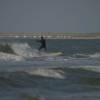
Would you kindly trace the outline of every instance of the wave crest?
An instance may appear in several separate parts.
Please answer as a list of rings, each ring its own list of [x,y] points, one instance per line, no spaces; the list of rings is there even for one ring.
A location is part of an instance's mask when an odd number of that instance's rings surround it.
[[[33,70],[28,72],[29,74],[34,75],[38,75],[48,77],[57,78],[64,79],[65,78],[64,73],[62,70],[58,70],[50,69],[35,69]]]

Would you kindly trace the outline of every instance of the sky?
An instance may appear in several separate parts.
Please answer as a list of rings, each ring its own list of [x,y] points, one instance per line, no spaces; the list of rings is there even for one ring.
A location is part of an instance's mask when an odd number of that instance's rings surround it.
[[[0,32],[70,32],[87,33],[100,32],[100,0],[0,0]]]

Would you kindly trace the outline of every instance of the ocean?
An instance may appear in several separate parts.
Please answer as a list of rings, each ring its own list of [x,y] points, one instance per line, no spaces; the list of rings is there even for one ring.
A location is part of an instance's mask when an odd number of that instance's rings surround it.
[[[100,40],[98,39],[67,39],[48,39],[46,40],[47,44],[47,52],[43,51],[39,52],[38,49],[40,45],[41,44],[37,43],[35,39],[26,37],[27,38],[0,38],[0,100],[100,100]],[[58,53],[56,52],[60,52],[63,54],[59,55],[52,55],[52,53]],[[2,45],[4,45],[8,46],[5,51]]]

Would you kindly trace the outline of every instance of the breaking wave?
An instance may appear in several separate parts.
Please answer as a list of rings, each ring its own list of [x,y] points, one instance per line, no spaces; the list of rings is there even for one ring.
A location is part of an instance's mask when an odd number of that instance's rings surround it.
[[[77,53],[75,54],[73,54],[72,57],[79,58],[100,58],[100,53],[87,54]]]
[[[65,78],[64,73],[65,72],[61,70],[47,69],[35,69],[33,70],[28,72],[29,74],[34,75],[38,75],[48,77],[58,78],[63,79]]]
[[[35,86],[39,84],[40,84],[40,79],[42,83],[43,76],[45,78],[60,79],[65,79],[66,78],[65,75],[64,71],[59,69],[60,70],[48,69],[35,69],[31,71],[27,70],[29,71],[18,71],[12,72],[4,71],[0,71],[0,86],[15,86],[13,87],[20,86]]]
[[[13,54],[6,53],[0,52],[0,60],[11,61],[21,61],[25,59],[21,56]]]
[[[100,66],[72,66],[68,68],[77,69],[84,69],[90,71],[96,72],[100,72]]]
[[[34,49],[27,43],[11,43],[13,44],[9,44],[9,46],[13,52],[12,53],[0,52],[0,60],[3,60],[1,59],[6,60],[14,60],[18,61],[23,60],[26,58],[41,57],[49,57],[46,59],[50,60],[54,60],[52,59],[56,60],[54,57],[53,59],[53,55],[49,53],[45,52],[40,52],[36,49]],[[100,53],[89,54],[85,54],[77,53],[75,55],[74,53],[71,57],[70,55],[70,58],[100,58]],[[63,60],[63,58],[58,58],[60,59],[56,59],[59,60]],[[67,55],[66,57],[68,58]]]
[[[91,55],[90,56],[90,57],[95,58],[100,58],[100,53],[95,53]]]
[[[0,54],[0,60],[10,61],[11,60],[16,61],[20,61],[24,60],[28,58],[32,58],[36,57],[40,58],[38,57],[45,57],[54,56],[49,53],[44,52],[40,52],[36,49],[32,49],[28,44],[29,43],[13,43],[6,46],[9,46],[9,49],[10,47],[13,52],[12,53],[10,52],[11,53],[1,51]]]
[[[88,58],[90,56],[85,54],[79,53],[75,53],[77,54],[73,54],[72,57],[77,58]]]
[[[30,58],[35,57],[44,57],[55,56],[57,55],[49,54],[51,53],[41,51],[41,52],[36,49],[34,49],[31,47],[30,47],[28,43],[23,43],[17,44],[19,43],[15,43],[11,45],[12,48],[14,52],[18,55],[22,56],[26,58],[28,58],[32,57]],[[59,53],[60,53],[60,52],[59,51]]]
[[[39,50],[33,49],[28,45],[28,43],[23,43],[17,44],[19,43],[13,43],[11,46],[15,53],[21,56],[26,57],[38,57],[39,56],[38,51]]]

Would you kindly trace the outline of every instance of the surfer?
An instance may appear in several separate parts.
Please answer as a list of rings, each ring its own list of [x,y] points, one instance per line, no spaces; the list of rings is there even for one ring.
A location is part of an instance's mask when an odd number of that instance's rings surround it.
[[[39,48],[38,47],[39,52],[42,48],[43,49],[46,51],[47,50],[46,45],[46,41],[43,37],[42,35],[40,40],[38,40],[36,41],[41,43],[41,44]]]

